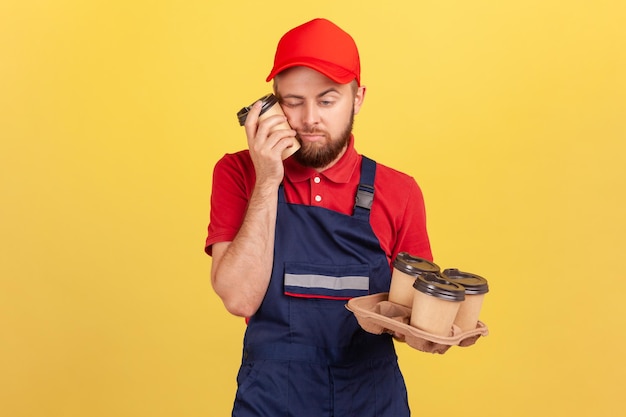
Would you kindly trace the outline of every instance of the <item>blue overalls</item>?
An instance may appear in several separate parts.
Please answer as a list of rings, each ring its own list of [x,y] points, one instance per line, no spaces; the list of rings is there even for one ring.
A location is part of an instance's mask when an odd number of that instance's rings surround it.
[[[389,291],[391,273],[387,258],[369,224],[369,210],[373,198],[376,163],[363,156],[360,182],[353,215],[349,216],[326,208],[286,203],[282,185],[279,192],[273,272],[266,295],[258,311],[250,318],[244,339],[243,360],[237,379],[238,387],[233,412],[233,417],[284,417],[402,417],[410,415],[405,384],[397,363],[397,358],[390,334],[374,335],[362,330],[351,312],[345,308],[346,300],[358,296]]]

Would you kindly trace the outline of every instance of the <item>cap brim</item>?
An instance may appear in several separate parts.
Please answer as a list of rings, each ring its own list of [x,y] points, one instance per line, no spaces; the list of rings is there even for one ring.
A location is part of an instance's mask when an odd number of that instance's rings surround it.
[[[346,84],[356,79],[359,84],[356,74],[343,68],[333,64],[324,62],[323,61],[315,62],[296,60],[273,68],[271,72],[266,79],[266,82],[268,82],[281,72],[290,68],[301,66],[307,67],[319,72],[335,82],[339,84]]]

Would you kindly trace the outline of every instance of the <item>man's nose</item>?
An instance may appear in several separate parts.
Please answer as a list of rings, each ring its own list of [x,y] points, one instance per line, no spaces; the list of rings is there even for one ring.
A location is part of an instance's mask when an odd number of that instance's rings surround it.
[[[312,126],[318,124],[320,120],[319,110],[315,104],[308,103],[304,107],[303,124]]]

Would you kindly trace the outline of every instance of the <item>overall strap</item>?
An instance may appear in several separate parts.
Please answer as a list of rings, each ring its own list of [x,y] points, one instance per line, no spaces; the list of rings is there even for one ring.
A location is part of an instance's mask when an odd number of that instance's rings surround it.
[[[362,155],[362,160],[360,181],[355,198],[354,217],[369,221],[370,210],[374,197],[374,183],[376,171],[376,162]]]
[[[284,190],[284,184],[282,181],[279,186],[278,193],[278,202],[281,203],[287,203]]]

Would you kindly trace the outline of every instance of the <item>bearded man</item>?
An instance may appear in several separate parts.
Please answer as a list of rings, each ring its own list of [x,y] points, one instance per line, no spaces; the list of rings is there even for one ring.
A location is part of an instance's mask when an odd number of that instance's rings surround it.
[[[259,120],[262,104],[258,101],[250,109],[244,125],[249,149],[226,155],[215,165],[206,251],[212,257],[211,284],[229,312],[248,320],[232,416],[316,416],[402,417],[410,415],[405,384],[399,368],[391,334],[374,335],[363,331],[345,305],[350,298],[389,291],[393,259],[402,251],[432,261],[422,193],[414,178],[357,153],[352,132],[353,121],[364,103],[366,87],[361,84],[359,54],[353,38],[327,19],[316,19],[289,30],[279,41],[273,67],[266,81],[273,80],[274,92],[284,113]],[[294,142],[294,137],[301,147],[285,161],[280,157]],[[274,129],[286,120],[292,129]]]

